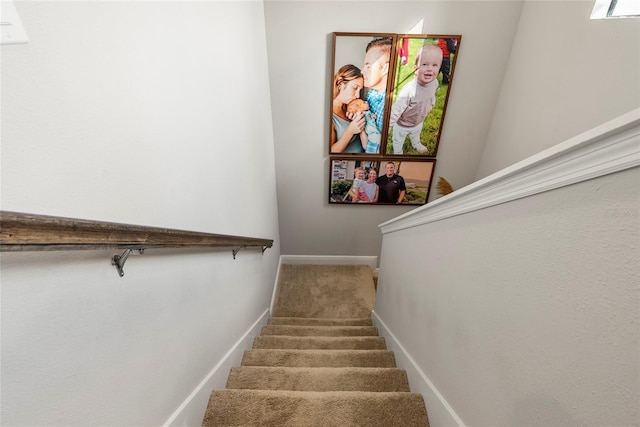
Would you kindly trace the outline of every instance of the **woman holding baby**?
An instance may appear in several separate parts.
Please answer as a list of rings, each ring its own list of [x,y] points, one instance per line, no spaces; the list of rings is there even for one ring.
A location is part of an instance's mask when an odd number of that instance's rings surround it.
[[[331,145],[330,149],[331,153],[364,153],[368,140],[365,130],[365,119],[364,114],[360,111],[354,114],[353,119],[350,121],[346,114],[346,105],[353,100],[359,97],[361,89],[363,88],[364,80],[360,68],[350,64],[342,67],[338,70],[334,78],[333,85],[332,120]]]

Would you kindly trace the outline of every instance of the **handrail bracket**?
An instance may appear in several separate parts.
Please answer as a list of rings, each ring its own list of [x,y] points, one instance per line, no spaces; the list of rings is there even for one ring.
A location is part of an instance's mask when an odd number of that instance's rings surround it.
[[[232,250],[233,258],[235,261],[237,253],[242,249],[246,247],[243,246],[241,246],[237,248]]]
[[[114,255],[112,259],[112,263],[116,268],[120,277],[124,277],[124,272],[123,268],[129,256],[133,253],[134,249],[127,249],[120,255]],[[139,254],[143,254],[145,249],[137,249]]]

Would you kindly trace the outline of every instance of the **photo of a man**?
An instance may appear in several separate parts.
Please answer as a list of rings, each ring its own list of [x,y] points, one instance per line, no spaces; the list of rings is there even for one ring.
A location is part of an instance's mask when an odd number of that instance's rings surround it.
[[[333,154],[344,153],[374,155],[382,155],[385,112],[390,72],[392,68],[392,53],[395,39],[393,35],[387,34],[359,33],[334,33],[334,56],[333,61],[331,119],[329,153]]]
[[[387,161],[385,167],[385,174],[380,176],[376,179],[376,183],[379,187],[378,203],[390,203],[401,204],[406,192],[406,185],[403,177],[395,173],[395,164],[391,161]]]
[[[364,157],[348,158],[342,158],[332,159],[330,163],[329,203],[346,203],[362,205],[421,205],[426,203],[428,199],[436,161],[427,159],[421,160],[391,160],[390,158],[378,160]]]

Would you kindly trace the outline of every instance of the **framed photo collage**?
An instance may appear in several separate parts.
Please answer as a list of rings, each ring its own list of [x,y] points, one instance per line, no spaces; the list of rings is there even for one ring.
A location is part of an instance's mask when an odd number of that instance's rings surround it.
[[[390,205],[422,205],[428,201],[447,104],[453,80],[455,66],[462,37],[458,35],[347,33],[335,32],[333,36],[333,54],[331,84],[331,101],[329,143],[330,168],[329,204]]]

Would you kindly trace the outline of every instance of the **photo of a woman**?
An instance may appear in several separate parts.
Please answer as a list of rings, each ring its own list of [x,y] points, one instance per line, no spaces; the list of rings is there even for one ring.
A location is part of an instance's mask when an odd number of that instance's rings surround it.
[[[329,154],[364,154],[368,156],[381,156],[386,135],[383,129],[387,91],[389,82],[391,52],[394,45],[394,35],[375,33],[333,33],[333,59],[331,67],[330,82],[332,86],[329,95],[331,103],[329,142]],[[353,90],[358,87],[358,91]]]
[[[331,140],[331,153],[364,153],[368,141],[366,132],[364,131],[365,125],[365,117],[362,111],[356,112],[351,121],[346,114],[346,107],[348,103],[360,96],[360,92],[363,87],[364,79],[360,69],[354,65],[348,64],[340,68],[335,75],[333,81],[332,119]]]
[[[372,167],[368,171],[367,175],[367,179],[364,184],[364,190],[368,198],[370,203],[377,203],[378,199],[379,189],[378,185],[376,184],[376,180],[378,175],[376,169]]]
[[[366,156],[332,158],[330,164],[329,203],[341,204],[386,206],[393,205],[421,205],[427,203],[436,162],[436,159],[421,159],[409,160],[390,157],[375,159]]]

